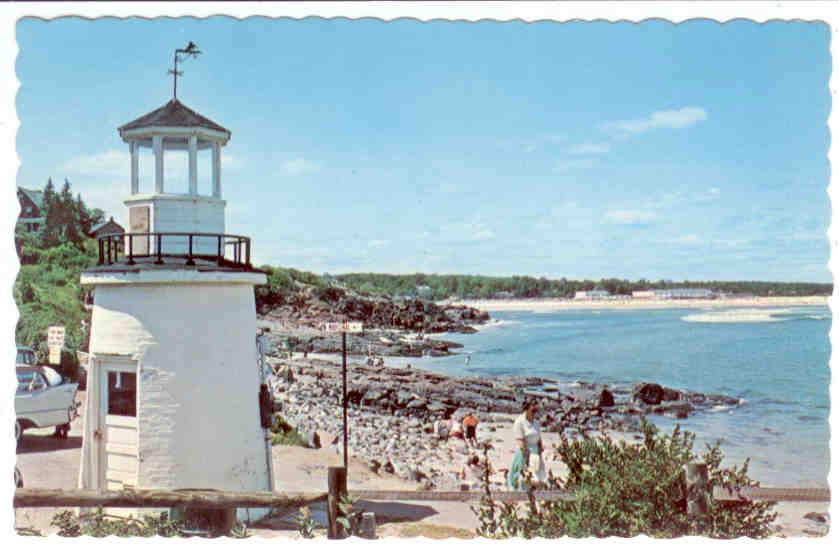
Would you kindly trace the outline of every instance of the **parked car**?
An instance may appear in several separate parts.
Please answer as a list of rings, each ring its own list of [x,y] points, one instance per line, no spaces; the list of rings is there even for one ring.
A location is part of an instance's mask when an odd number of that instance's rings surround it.
[[[16,365],[26,365],[31,366],[37,364],[37,356],[35,352],[32,348],[27,346],[17,345]]]
[[[49,366],[21,366],[16,367],[18,385],[15,401],[16,420],[15,435],[18,441],[26,428],[37,428],[56,427],[56,436],[66,437],[71,422],[77,415],[77,406],[75,398],[78,384],[65,381],[61,375]]]

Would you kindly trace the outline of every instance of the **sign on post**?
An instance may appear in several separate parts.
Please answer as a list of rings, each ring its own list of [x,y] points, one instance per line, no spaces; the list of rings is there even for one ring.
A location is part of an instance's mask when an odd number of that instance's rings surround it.
[[[327,322],[323,324],[324,331],[332,333],[361,333],[363,330],[363,322],[359,321],[344,321],[342,322]]]
[[[49,326],[47,334],[47,342],[49,350],[49,364],[60,364],[61,350],[64,346],[66,329],[64,326]]]

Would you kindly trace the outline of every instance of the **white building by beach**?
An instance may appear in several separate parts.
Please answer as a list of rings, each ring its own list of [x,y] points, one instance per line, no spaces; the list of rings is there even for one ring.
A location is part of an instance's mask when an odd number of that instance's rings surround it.
[[[95,288],[89,346],[90,359],[79,487],[114,491],[123,487],[241,491],[272,491],[271,451],[259,418],[260,371],[257,360],[254,286],[266,282],[265,274],[250,265],[250,239],[225,234],[225,202],[221,197],[221,148],[232,134],[226,129],[173,99],[162,107],[119,128],[119,133],[129,146],[131,166],[130,189],[126,202],[130,219],[128,233],[99,238],[99,263],[81,273],[81,284]],[[189,158],[187,193],[167,193],[164,166],[166,151],[185,150]],[[154,152],[153,188],[139,188],[138,153],[146,145]],[[202,149],[212,150],[211,186],[208,194],[199,194],[197,153]],[[239,509],[239,518],[255,518],[263,513]]]
[[[589,290],[585,291],[576,291],[574,299],[584,300],[599,299],[605,299],[610,297],[612,295],[606,290]]]
[[[656,298],[656,293],[652,290],[633,290],[632,293],[632,299],[652,299]]]

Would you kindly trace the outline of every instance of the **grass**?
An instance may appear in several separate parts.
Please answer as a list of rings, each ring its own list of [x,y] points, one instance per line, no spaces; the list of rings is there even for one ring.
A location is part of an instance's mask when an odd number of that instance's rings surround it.
[[[471,539],[476,537],[475,533],[466,529],[449,526],[426,523],[417,522],[413,523],[391,523],[381,525],[377,530],[377,537],[389,537],[412,538],[423,537],[433,539],[445,539],[450,538],[467,539]]]

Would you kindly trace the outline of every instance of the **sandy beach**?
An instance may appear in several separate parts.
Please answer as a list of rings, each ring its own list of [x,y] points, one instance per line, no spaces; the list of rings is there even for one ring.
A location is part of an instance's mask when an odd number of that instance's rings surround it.
[[[551,298],[547,299],[482,299],[449,301],[450,304],[461,304],[487,311],[519,311],[548,312],[568,310],[607,309],[669,309],[688,308],[711,309],[734,308],[763,308],[801,306],[828,306],[829,296],[806,296],[804,297],[736,297],[712,299],[634,299],[584,300]]]

